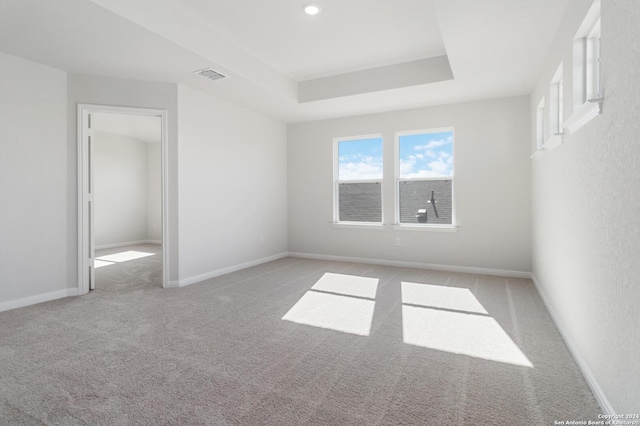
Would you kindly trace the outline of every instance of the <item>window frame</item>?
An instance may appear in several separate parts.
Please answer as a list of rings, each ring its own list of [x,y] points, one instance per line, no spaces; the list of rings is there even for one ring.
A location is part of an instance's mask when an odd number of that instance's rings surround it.
[[[601,97],[600,63],[601,61],[601,19],[599,16],[595,24],[594,24],[589,33],[585,38],[586,42],[586,60],[585,67],[586,75],[585,102],[589,102],[590,99]]]
[[[452,125],[447,127],[414,130],[398,131],[394,133],[394,213],[395,221],[393,227],[397,230],[410,230],[456,232],[458,227],[456,217],[455,188],[455,130]],[[402,136],[422,134],[441,133],[443,132],[451,132],[452,136],[452,146],[453,168],[451,176],[427,178],[400,178],[400,139]],[[451,181],[452,224],[442,224],[400,223],[400,182],[438,181],[449,180]]]
[[[384,175],[384,149],[385,143],[383,134],[379,133],[375,134],[371,134],[343,137],[333,137],[333,218],[332,225],[335,227],[368,229],[383,229],[385,225],[384,204],[384,193],[383,189]],[[357,140],[368,139],[373,139],[378,137],[382,142],[382,155],[383,171],[380,179],[342,180],[339,179],[339,143]],[[381,222],[340,221],[339,188],[340,183],[378,183],[380,187],[381,217]]]
[[[576,34],[573,41],[573,53],[572,57],[573,63],[573,92],[572,96],[573,113],[565,120],[564,127],[569,135],[575,132],[602,112],[603,94],[603,88],[601,78],[601,0],[595,0],[585,17]]]
[[[564,97],[563,89],[564,89],[563,69],[563,65],[561,62],[550,84],[550,103],[549,107],[550,127],[550,137],[563,134],[563,119]]]
[[[548,113],[549,125],[544,136],[543,150],[547,152],[552,150],[561,144],[563,140],[564,128],[563,118],[564,114],[564,90],[563,63],[560,64],[549,85],[549,100]]]
[[[536,109],[536,146],[538,151],[543,151],[545,142],[547,138],[546,134],[547,132],[547,126],[545,125],[545,121],[546,109],[544,96],[539,103]]]
[[[536,146],[534,152],[529,158],[533,160],[537,160],[541,159],[544,155],[546,138],[545,135],[546,130],[545,121],[546,120],[545,116],[546,112],[545,103],[545,97],[543,96],[537,106],[535,110],[535,131],[534,138]]]

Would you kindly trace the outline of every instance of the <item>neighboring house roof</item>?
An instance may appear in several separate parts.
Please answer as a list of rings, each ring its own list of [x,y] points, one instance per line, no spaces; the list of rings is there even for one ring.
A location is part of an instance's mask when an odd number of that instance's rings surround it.
[[[437,181],[403,181],[399,183],[400,193],[400,223],[419,223],[416,214],[419,209],[426,209],[427,215],[427,224],[452,224],[452,180],[439,180]],[[438,218],[436,218],[434,207],[429,201],[431,198],[431,191],[434,191],[435,204],[438,214]]]
[[[438,180],[436,181],[406,181],[400,182],[400,223],[419,223],[416,215],[419,209],[427,209],[427,224],[452,224],[452,180]],[[381,194],[381,183],[340,183],[339,188],[339,221],[369,222],[382,222]],[[433,205],[429,202],[431,196],[433,190],[438,214],[437,219]]]
[[[378,181],[373,183],[343,183],[339,184],[339,221],[370,222],[382,222],[381,185]]]

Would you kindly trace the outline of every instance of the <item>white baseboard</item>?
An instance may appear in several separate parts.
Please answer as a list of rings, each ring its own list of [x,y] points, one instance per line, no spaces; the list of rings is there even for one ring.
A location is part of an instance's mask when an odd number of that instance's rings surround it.
[[[78,288],[69,288],[68,289],[60,290],[23,298],[0,303],[0,312],[41,303],[66,297],[78,295]]]
[[[163,241],[159,240],[138,240],[134,241],[109,244],[98,246],[95,247],[95,250],[100,250],[105,249],[116,248],[135,245],[146,244],[156,244],[161,245]]]
[[[182,287],[202,281],[211,278],[222,275],[282,258],[288,257],[288,253],[284,252],[279,254],[247,262],[218,270],[177,281],[169,281],[166,288],[175,288]],[[79,293],[77,288],[71,288],[42,294],[0,303],[0,312],[36,304],[61,298],[72,296],[77,296]],[[124,244],[129,246],[130,243]]]
[[[215,277],[244,269],[264,263],[288,257],[289,253],[286,252],[258,259],[210,272],[187,278],[179,280],[179,286],[182,287],[206,280]]]
[[[603,414],[612,415],[616,414],[612,406],[609,402],[604,392],[598,383],[590,368],[579,353],[577,348],[573,343],[566,330],[549,301],[534,274],[531,272],[531,278],[542,300],[554,323],[570,352],[577,364],[602,410]]]
[[[288,256],[293,257],[322,260],[339,261],[372,264],[378,265],[404,267],[422,269],[429,269],[442,271],[468,273],[487,275],[500,276],[516,278],[530,278],[530,272],[515,271],[495,269],[436,264],[387,260],[326,255],[292,252]]]

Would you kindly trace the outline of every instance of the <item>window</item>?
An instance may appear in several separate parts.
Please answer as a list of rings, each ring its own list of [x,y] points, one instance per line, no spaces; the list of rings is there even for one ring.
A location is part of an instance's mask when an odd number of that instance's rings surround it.
[[[573,115],[564,123],[569,133],[573,133],[601,112],[602,94],[600,71],[600,55],[601,33],[600,8],[600,0],[596,0],[587,14],[574,39],[573,48]]]
[[[381,135],[355,137],[334,139],[334,223],[355,224],[369,224],[382,225],[382,190],[383,168],[383,140]]]
[[[544,139],[544,143],[543,147],[545,152],[551,151],[562,143],[562,136],[564,127],[563,120],[563,66],[561,64],[554,75],[550,84],[548,112],[549,112],[548,131],[545,126],[544,119],[544,112],[545,110],[544,99],[538,109],[538,140]]]
[[[551,82],[550,89],[550,124],[551,136],[555,135],[559,135],[563,133],[563,67],[561,63]]]
[[[453,178],[454,172],[453,129],[437,129],[424,131],[402,132],[396,134],[396,211],[397,223],[401,225],[447,227],[454,227]]]
[[[543,98],[538,105],[536,112],[536,143],[538,151],[542,151],[546,136],[545,119],[545,102]]]
[[[601,27],[598,9],[598,16],[591,16],[596,12],[590,11],[585,21],[578,32],[574,41],[574,109],[577,109],[587,102],[591,99],[600,97],[600,49]]]
[[[600,53],[601,31],[601,21],[598,19],[589,33],[586,38],[586,62],[585,66],[586,78],[585,80],[586,86],[585,90],[586,96],[585,102],[593,98],[600,98]]]

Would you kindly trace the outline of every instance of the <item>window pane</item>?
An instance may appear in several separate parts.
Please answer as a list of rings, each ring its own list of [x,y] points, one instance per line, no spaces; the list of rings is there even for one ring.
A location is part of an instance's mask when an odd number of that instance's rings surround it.
[[[545,136],[544,117],[545,112],[544,99],[542,99],[536,111],[536,121],[537,125],[536,134],[536,141],[537,149],[541,150],[544,144],[545,140]]]
[[[347,180],[359,180],[382,179],[383,162],[382,147],[382,138],[370,138],[368,139],[359,139],[355,140],[339,141],[338,146],[339,168],[338,175],[338,179],[342,181]]]
[[[339,209],[339,221],[360,222],[371,222],[382,223],[381,183],[377,182],[373,183],[341,183],[338,185]]]
[[[452,180],[433,180],[431,181],[399,181],[399,198],[400,220],[400,224],[416,224],[420,223],[433,224],[443,224],[452,225]],[[432,195],[436,204],[431,203]]]
[[[453,176],[453,132],[447,131],[445,132],[431,133],[404,135],[399,137],[399,152],[400,178],[410,178],[448,177]]]
[[[563,131],[563,124],[564,120],[563,113],[564,113],[563,108],[563,102],[564,104],[563,95],[563,79],[560,79],[559,83],[558,84],[558,133],[562,133]]]

